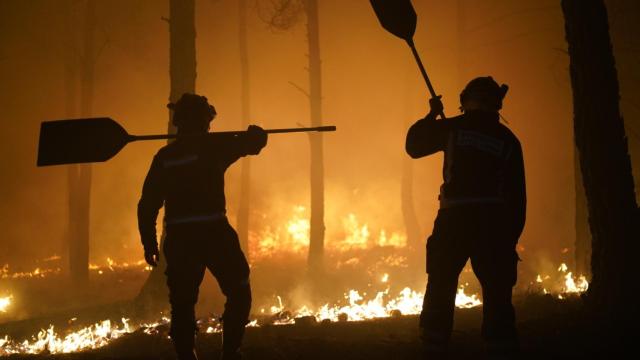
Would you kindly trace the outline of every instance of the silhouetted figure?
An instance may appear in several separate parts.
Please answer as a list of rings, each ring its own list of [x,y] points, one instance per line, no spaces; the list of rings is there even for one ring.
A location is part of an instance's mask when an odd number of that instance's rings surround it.
[[[440,97],[430,99],[431,112],[424,118],[418,121],[408,131],[405,150],[413,159],[444,151],[443,184],[439,195],[440,207],[433,231],[427,242],[427,266],[428,280],[420,322],[425,351],[430,354],[446,353],[452,329],[458,276],[469,258],[483,290],[483,317],[482,332],[489,354],[510,356],[519,350],[512,299],[512,287],[516,284],[518,258],[516,245],[525,223],[526,199],[524,169],[521,146],[515,135],[500,123],[499,111],[508,88],[505,84],[500,86],[490,77],[480,77],[471,81],[460,95],[462,115],[438,121],[435,117],[443,111]]]
[[[178,139],[159,150],[155,156],[145,181],[138,209],[138,223],[147,263],[155,267],[159,258],[158,244],[156,238],[156,221],[159,209],[165,205],[166,237],[163,250],[167,263],[166,275],[172,312],[170,334],[179,359],[195,359],[194,342],[196,327],[194,307],[197,301],[199,288],[206,268],[213,274],[227,299],[223,316],[223,359],[240,359],[239,350],[251,307],[251,293],[249,281],[249,266],[239,245],[237,234],[228,222],[225,214],[224,173],[229,166],[243,156],[258,154],[267,142],[267,134],[262,128],[252,125],[242,135],[206,135],[216,113],[205,97],[192,94],[184,94],[177,103],[167,105],[174,110],[173,124],[178,128]]]

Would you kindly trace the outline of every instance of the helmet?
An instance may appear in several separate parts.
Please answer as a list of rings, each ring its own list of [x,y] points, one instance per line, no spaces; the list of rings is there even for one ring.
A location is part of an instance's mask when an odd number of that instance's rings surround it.
[[[472,98],[481,102],[491,107],[495,107],[496,111],[502,109],[502,102],[509,88],[506,84],[499,85],[490,75],[485,77],[478,77],[470,81],[463,90],[460,95],[460,101],[461,105],[468,99]]]
[[[173,125],[177,127],[194,125],[206,118],[210,122],[217,115],[215,108],[209,104],[206,97],[190,93],[184,93],[176,103],[170,103],[166,106],[174,112],[172,120]]]

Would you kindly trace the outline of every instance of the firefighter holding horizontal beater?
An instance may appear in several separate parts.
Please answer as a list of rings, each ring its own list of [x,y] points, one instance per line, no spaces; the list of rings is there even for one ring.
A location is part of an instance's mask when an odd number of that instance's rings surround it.
[[[171,308],[171,322],[170,335],[179,359],[197,359],[194,349],[196,326],[194,307],[197,301],[199,288],[206,268],[213,274],[227,299],[223,316],[223,360],[240,359],[239,350],[251,307],[251,291],[249,281],[249,266],[239,244],[238,236],[227,220],[225,212],[224,175],[227,168],[241,157],[258,154],[267,143],[267,133],[260,127],[251,125],[246,132],[238,134],[208,134],[210,123],[216,116],[216,111],[205,97],[186,93],[175,103],[167,106],[174,111],[172,120],[178,131],[177,140],[160,149],[154,158],[144,184],[138,207],[138,221],[146,262],[155,267],[159,258],[159,251],[156,236],[156,220],[160,209],[164,204],[166,232],[163,251],[167,264],[166,274]]]
[[[440,207],[432,233],[427,242],[427,266],[428,280],[420,322],[425,352],[430,355],[445,355],[452,330],[455,301],[459,274],[469,259],[482,287],[483,301],[483,315],[482,334],[489,354],[509,358],[518,352],[518,343],[512,299],[512,287],[516,284],[518,258],[516,246],[525,223],[526,197],[524,169],[521,145],[515,135],[505,126],[500,123],[500,110],[508,87],[497,83],[492,77],[480,77],[470,81],[460,95],[462,115],[437,121],[436,116],[444,110],[439,96],[430,100],[431,111],[425,118],[418,121],[409,129],[406,139],[406,152],[414,159],[444,151],[443,180],[439,197]]]

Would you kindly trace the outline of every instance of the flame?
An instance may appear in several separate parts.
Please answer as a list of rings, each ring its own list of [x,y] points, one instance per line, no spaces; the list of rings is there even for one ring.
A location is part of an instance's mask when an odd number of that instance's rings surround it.
[[[310,224],[306,215],[306,208],[302,206],[294,206],[291,217],[286,223],[285,229],[279,227],[273,228],[267,225],[259,234],[253,233],[250,234],[250,250],[252,257],[260,259],[270,258],[278,254],[280,255],[294,253],[303,254],[309,246],[309,234]]]
[[[309,246],[309,236],[310,224],[309,220],[302,217],[305,211],[305,207],[301,206],[297,206],[295,209],[295,215],[292,219],[288,221],[287,226],[287,231],[291,239],[293,245],[294,245],[292,250],[296,252],[305,248]]]
[[[356,290],[349,290],[345,295],[346,305],[331,304],[325,304],[314,310],[308,305],[301,306],[295,311],[290,313],[286,311],[281,298],[277,297],[278,304],[270,307],[271,315],[277,315],[273,323],[278,325],[295,323],[295,318],[312,317],[319,321],[359,321],[403,315],[416,315],[422,311],[423,300],[424,294],[405,287],[394,297],[390,297],[389,289],[377,292],[373,298],[365,299],[365,295]],[[455,303],[458,308],[471,308],[483,304],[476,295],[467,295],[463,286],[458,289]]]
[[[10,296],[0,297],[0,313],[6,313],[8,309],[11,305],[12,304],[13,296],[12,295],[8,295]]]
[[[89,264],[89,269],[96,272],[100,275],[104,274],[104,272],[108,270],[112,272],[125,270],[132,269],[144,271],[150,271],[153,269],[143,260],[139,260],[135,262],[131,263],[125,262],[119,263],[114,260],[110,257],[106,257],[105,261],[105,265],[98,265],[93,263]]]
[[[44,278],[53,275],[60,275],[62,271],[61,267],[54,267],[48,268],[36,267],[33,271],[17,272],[11,272],[9,264],[4,264],[0,270],[0,279],[12,279],[35,278]],[[115,261],[110,257],[106,257],[105,265],[98,265],[91,262],[88,266],[89,270],[95,271],[101,276],[106,270],[113,271],[132,269],[139,269],[142,271],[151,271],[152,269],[143,259],[132,263],[125,262],[119,263]],[[40,261],[45,262],[59,261],[62,257],[55,255],[44,259]]]
[[[360,224],[355,214],[350,213],[342,221],[343,227],[347,237],[342,240],[328,242],[328,246],[339,251],[344,251],[354,249],[365,249],[373,246],[382,247],[405,247],[407,243],[406,236],[393,232],[389,238],[386,232],[384,229],[380,230],[377,239],[372,239],[368,224]]]
[[[380,232],[376,245],[382,247],[388,246],[393,247],[405,247],[407,244],[407,240],[406,236],[400,234],[394,231],[388,239],[386,233],[386,232],[383,228]]]
[[[389,289],[377,292],[373,298],[365,299],[366,293],[361,294],[358,290],[349,290],[345,295],[346,305],[333,305],[325,304],[314,310],[308,306],[302,306],[297,311],[291,312],[286,311],[281,297],[276,297],[277,303],[271,306],[269,310],[272,315],[277,315],[272,323],[276,325],[291,324],[301,317],[313,317],[317,321],[360,321],[370,319],[406,315],[418,314],[422,311],[423,294],[405,286],[395,297],[391,297]],[[109,319],[63,335],[55,331],[54,326],[50,325],[47,329],[43,329],[29,339],[19,342],[8,337],[0,338],[0,355],[50,353],[54,354],[63,353],[71,353],[91,349],[96,349],[107,345],[113,340],[135,331],[140,331],[149,335],[158,335],[171,320],[163,316],[158,322],[136,326],[131,326],[128,318],[121,318],[121,324],[113,324]],[[475,295],[466,295],[463,287],[459,287],[456,299],[456,306],[462,308],[468,308],[482,305]],[[199,321],[200,327],[204,329],[206,333],[221,333],[221,325],[215,317],[204,321]],[[258,320],[254,319],[246,326],[251,327],[260,326]],[[382,276],[388,280],[388,273]],[[262,313],[266,312],[263,308]]]
[[[284,222],[284,226],[265,226],[260,232],[250,232],[250,251],[254,260],[266,259],[279,255],[295,254],[301,256],[305,254],[309,246],[310,228],[308,209],[303,206],[293,206],[288,219]],[[357,216],[353,213],[348,213],[335,228],[342,227],[342,232],[337,236],[328,236],[325,248],[328,252],[341,253],[353,250],[362,250],[374,247],[390,247],[401,248],[406,247],[407,243],[406,235],[393,231],[389,233],[384,229],[379,230],[377,236],[373,233],[368,224],[360,222]]]
[[[0,271],[0,278],[5,279],[35,278],[43,278],[51,274],[59,274],[62,270],[59,268],[42,269],[37,266],[33,271],[29,272],[11,272],[8,264],[4,264]]]
[[[25,340],[22,342],[15,342],[7,336],[0,340],[0,355],[7,355],[20,353],[35,354],[46,352],[55,354],[60,353],[69,353],[98,348],[106,345],[111,341],[133,331],[130,327],[126,318],[122,318],[122,326],[113,325],[110,320],[105,320],[77,331],[69,333],[63,337],[57,333],[51,324],[48,329],[42,330],[30,340]]]
[[[588,290],[589,285],[587,280],[585,276],[583,275],[578,276],[577,282],[572,273],[573,272],[568,271],[566,264],[562,263],[558,270],[565,273],[564,278],[564,285],[563,292],[568,294],[573,293],[582,293]]]
[[[470,296],[465,294],[464,288],[469,285],[465,283],[465,286],[460,286],[457,291],[455,302],[456,307],[461,308],[472,308],[481,305],[482,303],[478,298],[478,297],[475,293]]]
[[[536,278],[536,283],[541,289],[544,294],[554,293],[560,300],[565,299],[567,295],[584,293],[588,290],[589,284],[585,275],[580,275],[576,277],[569,269],[566,263],[561,263],[557,270],[560,276],[557,283],[555,284],[548,284],[548,280],[552,279],[552,277],[548,275],[543,277],[539,273]],[[550,285],[554,289],[550,291],[546,289]],[[547,283],[547,286],[542,286]]]
[[[342,241],[337,242],[333,245],[340,250],[358,249],[362,249],[366,248],[369,240],[370,233],[367,224],[360,225],[355,215],[351,213],[343,220],[343,226],[347,234],[346,238]]]

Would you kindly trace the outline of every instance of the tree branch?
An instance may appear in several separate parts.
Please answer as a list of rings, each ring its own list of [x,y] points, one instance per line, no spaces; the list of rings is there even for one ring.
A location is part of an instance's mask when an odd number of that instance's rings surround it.
[[[310,98],[310,95],[308,91],[304,89],[300,86],[291,81],[288,81],[289,84],[298,90],[302,93],[308,98]]]

